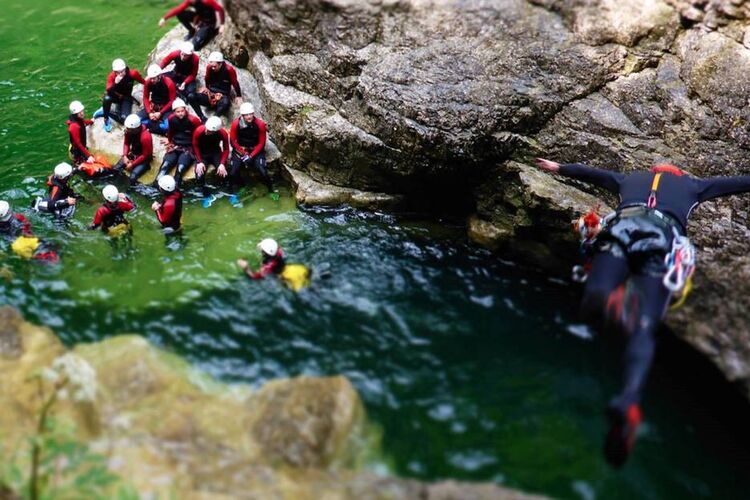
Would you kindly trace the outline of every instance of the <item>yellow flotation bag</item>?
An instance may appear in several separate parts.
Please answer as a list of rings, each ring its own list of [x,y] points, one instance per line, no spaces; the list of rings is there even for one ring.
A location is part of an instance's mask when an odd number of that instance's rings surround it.
[[[302,264],[287,264],[279,275],[286,285],[294,291],[298,291],[307,286],[309,286],[310,282],[311,272],[309,268]]]
[[[125,235],[130,233],[131,229],[130,225],[127,223],[121,223],[116,225],[109,228],[107,232],[108,235],[113,238],[118,238]]]
[[[11,245],[12,251],[17,255],[25,259],[32,259],[40,244],[39,238],[24,236],[19,236]]]

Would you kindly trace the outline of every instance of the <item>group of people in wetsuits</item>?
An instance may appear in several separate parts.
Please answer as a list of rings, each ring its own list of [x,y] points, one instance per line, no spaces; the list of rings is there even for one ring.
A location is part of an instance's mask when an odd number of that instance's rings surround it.
[[[196,181],[201,188],[204,208],[210,206],[216,198],[205,183],[209,167],[213,166],[217,176],[227,184],[232,205],[239,205],[238,190],[243,184],[242,170],[253,170],[258,173],[274,199],[279,199],[266,165],[266,124],[255,115],[253,103],[243,101],[236,70],[218,51],[211,52],[203,78],[203,88],[198,88],[199,50],[224,29],[225,11],[215,0],[186,0],[160,18],[159,26],[175,15],[188,31],[186,39],[158,63],[149,66],[145,78],[119,57],[112,62],[112,72],[108,75],[100,109],[87,120],[83,103],[77,100],[70,103],[67,121],[72,164],[61,162],[48,179],[48,196],[34,203],[37,210],[62,218],[71,216],[80,197],[69,184],[74,175],[88,173],[93,177],[127,176],[132,187],[151,169],[154,156],[154,135],[160,135],[167,148],[155,182],[163,198],[150,206],[167,234],[181,230],[183,199],[181,185],[185,174],[194,164]],[[87,130],[99,118],[103,119],[104,130],[111,133],[114,120],[124,126],[122,155],[112,168],[103,168],[93,171],[88,168],[101,160],[88,149]],[[107,232],[127,225],[125,214],[135,208],[133,201],[112,183],[102,189],[103,202],[89,227]],[[14,214],[8,202],[0,202],[0,232],[11,238],[31,230],[21,214]],[[224,129],[222,116],[227,116],[233,102],[239,105],[239,115],[232,121],[229,132]],[[142,110],[132,113],[137,100],[133,95],[135,82],[143,84]],[[268,258],[277,263],[283,263],[283,253],[277,248]],[[213,116],[207,117],[203,107],[213,112]]]
[[[621,466],[632,451],[642,416],[640,405],[645,384],[654,357],[657,331],[674,295],[668,279],[673,271],[675,250],[687,240],[687,222],[691,213],[700,203],[728,195],[750,192],[750,176],[722,177],[701,179],[690,176],[683,170],[668,164],[656,165],[649,170],[626,174],[579,164],[562,164],[544,159],[537,159],[538,166],[544,170],[591,184],[619,196],[619,205],[603,227],[598,227],[590,241],[589,258],[581,307],[582,316],[599,329],[619,331],[625,335],[624,378],[621,392],[610,401],[607,410],[610,426],[605,443],[605,456],[612,465]]]

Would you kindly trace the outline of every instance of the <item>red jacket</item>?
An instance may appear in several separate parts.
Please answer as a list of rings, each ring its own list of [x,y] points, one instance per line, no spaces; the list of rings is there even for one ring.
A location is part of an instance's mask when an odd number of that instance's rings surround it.
[[[132,79],[140,83],[145,85],[145,81],[141,74],[136,69],[130,69],[129,74]],[[113,71],[109,74],[107,81],[106,87],[106,91],[109,92],[115,84],[115,80],[117,73]],[[129,97],[127,96],[121,96],[124,97]]]
[[[178,190],[166,196],[162,205],[156,212],[157,218],[163,227],[170,227],[176,230],[179,229],[181,223],[182,209],[182,195]]]
[[[110,203],[105,203],[99,208],[95,214],[92,226],[95,228],[101,225],[106,219],[109,216],[115,211],[112,207]],[[128,199],[124,200],[121,200],[116,203],[116,209],[123,212],[131,211],[135,208],[134,204]]]
[[[248,276],[253,279],[262,279],[269,275],[276,273],[280,273],[285,265],[284,255],[281,249],[279,248],[275,256],[270,258],[264,256],[263,263],[257,272],[252,271],[248,273]]]
[[[265,148],[266,140],[266,126],[264,122],[258,118],[254,116],[254,124],[258,129],[258,140],[252,151],[248,152],[246,148],[239,144],[239,124],[242,117],[238,117],[232,122],[230,130],[230,138],[233,149],[242,156],[248,154],[253,158]]]
[[[155,111],[163,113],[171,109],[174,100],[175,100],[177,93],[175,84],[168,76],[161,76],[161,81],[163,81],[167,88],[168,94],[168,101],[158,109],[153,109],[154,104],[151,102],[150,97],[151,88],[152,83],[150,79],[146,81],[143,91],[143,103],[144,107],[148,113]]]
[[[143,125],[139,136],[141,148],[140,154],[132,162],[137,165],[151,160],[153,153],[153,142],[151,132]],[[127,157],[133,145],[133,135],[126,133],[124,135],[123,152],[123,156]]]
[[[228,73],[231,84],[235,91],[236,97],[241,97],[242,93],[241,88],[238,81],[237,74],[235,68],[230,64],[224,61],[223,65],[225,66]],[[211,88],[213,80],[214,80],[218,71],[212,71],[208,65],[206,67],[204,78],[206,88]]]
[[[86,134],[85,128],[82,130],[79,122],[68,119],[66,122],[68,125],[68,129],[72,146],[78,149],[87,157],[92,155],[81,140],[81,134]],[[83,120],[85,126],[93,125],[94,121],[92,120]]]
[[[207,6],[214,9],[219,14],[220,18],[220,23],[224,25],[225,19],[225,12],[222,6],[214,0],[202,0],[202,3]],[[181,4],[167,12],[164,16],[165,20],[175,16],[179,13],[192,6],[188,0],[184,0]]]
[[[203,141],[204,141],[211,136],[205,134],[206,130],[205,125],[202,125],[197,128],[193,134],[193,149],[198,163],[205,163],[202,157],[202,153],[207,154],[218,152],[219,151],[201,151],[201,146]],[[228,134],[225,129],[221,129],[215,134],[219,136],[221,144],[221,158],[220,163],[226,165],[229,154],[229,141]]]
[[[199,67],[200,61],[198,54],[194,53],[191,55],[192,63],[192,68],[191,72],[185,79],[183,83],[187,86],[191,83],[196,79]],[[163,70],[167,66],[174,61],[181,59],[181,50],[178,49],[170,53],[161,61],[160,66]]]

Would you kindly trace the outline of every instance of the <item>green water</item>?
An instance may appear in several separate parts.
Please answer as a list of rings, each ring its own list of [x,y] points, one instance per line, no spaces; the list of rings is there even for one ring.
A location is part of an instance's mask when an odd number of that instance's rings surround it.
[[[742,498],[750,489],[745,473],[750,462],[746,446],[709,417],[713,410],[680,381],[684,373],[657,367],[646,401],[646,421],[634,458],[621,472],[608,468],[599,453],[606,428],[600,412],[618,384],[617,352],[604,341],[584,338],[573,320],[577,294],[569,285],[505,262],[464,243],[462,227],[344,209],[297,211],[287,189],[279,202],[271,201],[260,187],[240,210],[221,199],[208,211],[193,200],[186,205],[184,239],[166,241],[150,211],[150,199],[135,194],[139,209],[132,218],[135,231],[131,244],[113,245],[99,233],[85,230],[99,200],[95,187],[78,186],[87,197],[70,226],[61,227],[44,218],[31,215],[37,233],[59,244],[64,258],[59,266],[42,266],[3,256],[16,277],[0,281],[0,301],[19,307],[31,320],[53,327],[70,344],[125,332],[138,332],[162,346],[179,353],[224,380],[260,384],[272,378],[302,374],[320,375],[344,373],[362,393],[371,419],[384,430],[383,465],[399,475],[428,479],[453,478],[492,481],[566,498]],[[121,56],[139,68],[160,35],[155,22],[172,2],[81,0],[59,1],[5,0],[0,11],[0,170],[0,195],[22,208],[44,191],[44,178],[67,151],[65,122],[69,100],[81,99],[90,112],[97,107],[111,59]],[[278,239],[292,260],[331,270],[330,278],[318,280],[313,288],[295,295],[273,280],[252,283],[239,275],[232,262],[240,255],[255,257],[254,244],[267,235]]]

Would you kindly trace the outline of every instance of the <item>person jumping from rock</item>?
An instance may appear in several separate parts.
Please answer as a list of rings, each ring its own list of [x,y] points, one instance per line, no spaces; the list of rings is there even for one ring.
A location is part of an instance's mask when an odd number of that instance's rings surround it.
[[[179,49],[169,53],[159,64],[163,70],[173,63],[173,69],[163,74],[172,80],[177,87],[177,94],[184,100],[189,101],[194,99],[197,84],[196,80],[200,62],[199,56],[194,52],[194,48],[192,42],[186,41],[181,44]]]
[[[125,121],[125,131],[123,143],[123,156],[113,168],[118,172],[128,171],[131,185],[135,185],[140,177],[150,170],[153,156],[153,139],[151,134],[147,128],[141,124],[139,116],[135,114],[130,114]]]
[[[166,13],[159,21],[159,26],[163,27],[170,18],[176,16],[180,22],[188,31],[185,41],[192,39],[192,41],[196,50],[200,50],[218,34],[224,33],[225,19],[225,12],[222,6],[215,0],[185,0],[179,5]]]
[[[217,116],[226,116],[232,104],[231,91],[235,91],[235,100],[238,105],[242,103],[242,94],[235,68],[224,60],[222,52],[212,52],[209,56],[204,78],[205,88],[195,94],[190,103],[201,121],[205,123],[207,119],[200,106],[204,106],[215,111]]]
[[[85,162],[94,162],[95,160],[93,156],[87,148],[87,134],[86,127],[93,124],[93,120],[89,120],[85,119],[84,110],[84,105],[79,101],[72,101],[69,106],[70,114],[67,121],[70,142],[69,151],[71,159],[75,165],[79,165]]]
[[[184,174],[195,161],[192,138],[196,129],[202,125],[200,121],[195,115],[188,113],[186,103],[178,97],[173,104],[173,112],[168,119],[167,150],[157,177],[157,181],[163,176],[168,174],[172,167],[176,166],[175,179],[179,188]]]
[[[229,156],[229,140],[228,133],[222,127],[222,120],[217,116],[213,116],[207,120],[206,124],[198,127],[192,135],[193,149],[197,162],[195,170],[196,179],[201,187],[205,198],[203,202],[204,209],[210,207],[216,197],[209,192],[205,182],[207,168],[210,164],[215,166],[217,175],[221,178],[226,178],[228,174],[226,167],[226,163]]]
[[[233,151],[229,176],[232,192],[242,185],[241,172],[243,168],[253,167],[261,176],[271,195],[275,194],[273,184],[267,170],[265,150],[266,140],[266,125],[262,120],[256,117],[254,108],[251,103],[247,102],[240,105],[240,116],[233,121],[230,130],[230,139]],[[238,203],[237,197],[234,193],[230,201],[234,204]]]
[[[125,118],[132,113],[133,104],[134,100],[132,95],[134,83],[138,82],[142,84],[146,83],[141,74],[136,70],[129,68],[124,60],[117,58],[112,63],[112,71],[108,77],[104,96],[102,102],[102,108],[94,113],[94,118],[104,117],[105,132],[111,132],[112,128],[112,124],[110,118],[123,125]],[[116,112],[111,111],[114,105],[116,108]]]
[[[655,334],[666,312],[675,289],[670,283],[676,268],[672,266],[675,251],[690,245],[686,237],[687,219],[698,204],[716,198],[750,191],[750,176],[698,179],[672,165],[657,165],[649,170],[625,174],[594,168],[581,164],[561,164],[545,159],[537,159],[537,165],[542,169],[597,186],[618,195],[620,202],[613,217],[598,235],[593,246],[593,256],[583,292],[581,311],[584,318],[598,327],[615,328],[628,336],[624,357],[624,384],[620,393],[610,401],[606,412],[611,422],[605,445],[605,456],[612,465],[620,467],[626,461],[635,443],[636,431],[642,419],[640,405],[644,386],[655,353]]]

